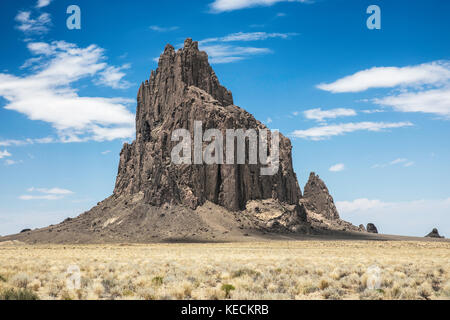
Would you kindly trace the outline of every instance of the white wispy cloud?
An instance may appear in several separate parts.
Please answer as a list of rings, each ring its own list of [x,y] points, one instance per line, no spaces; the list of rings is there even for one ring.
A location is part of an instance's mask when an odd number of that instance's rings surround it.
[[[329,170],[331,172],[339,172],[345,170],[345,165],[341,163],[337,164],[336,164],[330,167]]]
[[[365,109],[367,110],[362,110],[361,112],[366,114],[370,114],[381,113],[385,112],[387,110],[379,109]]]
[[[67,189],[57,188],[49,188],[51,189],[45,188],[38,188],[32,187],[27,190],[29,192],[36,192],[48,194],[63,195],[73,194],[73,192]]]
[[[101,152],[102,155],[106,155],[112,152],[109,150],[108,150]]]
[[[271,6],[277,3],[284,2],[312,2],[307,0],[215,0],[210,6],[212,11],[217,13],[222,12],[237,10],[254,7],[261,6]]]
[[[445,88],[428,90],[416,92],[410,92],[393,95],[382,98],[375,99],[374,102],[380,105],[392,107],[395,111],[404,112],[413,112],[428,113],[450,118],[450,86]]]
[[[355,110],[351,109],[343,108],[339,108],[327,110],[323,110],[320,108],[315,108],[317,109],[312,109],[304,111],[303,113],[305,117],[305,118],[318,121],[319,122],[323,122],[327,120],[328,119],[334,119],[338,117],[351,116],[356,116],[357,114]]]
[[[22,11],[17,14],[15,20],[20,24],[16,25],[17,29],[27,34],[43,34],[48,32],[51,25],[52,24],[50,16],[48,13],[43,13],[33,19],[31,16],[32,15],[30,11]]]
[[[391,123],[387,122],[358,122],[354,123],[346,123],[320,126],[311,128],[304,130],[298,130],[294,131],[291,135],[298,138],[313,140],[321,140],[335,136],[344,135],[342,134],[358,131],[364,131],[379,132],[388,129],[406,127],[413,126],[412,122],[395,122]]]
[[[235,33],[232,33],[222,37],[212,37],[198,41],[200,49],[206,51],[210,59],[210,63],[216,64],[237,62],[248,58],[252,56],[272,53],[271,49],[264,47],[250,47],[241,45],[231,44],[234,42],[240,42],[261,41],[275,38],[288,39],[289,37],[297,35],[296,33],[277,33],[255,32],[239,32]]]
[[[158,32],[166,32],[175,31],[179,29],[179,27],[175,26],[167,27],[163,27],[155,25],[148,27],[152,30]]]
[[[30,138],[22,140],[16,140],[12,139],[8,140],[0,140],[0,146],[4,147],[13,146],[21,146],[33,144],[44,144],[57,142],[57,140],[51,137],[47,137],[43,138],[38,138],[32,139]]]
[[[36,5],[37,8],[40,8],[48,6],[51,2],[53,0],[38,0],[38,1]]]
[[[370,69],[360,71],[354,74],[337,80],[329,84],[323,83],[316,86],[320,89],[334,93],[353,92],[359,92],[367,90],[371,88],[390,88],[400,86],[406,87],[411,86],[434,85],[446,83],[450,78],[450,63],[447,61],[434,61],[436,62],[426,63],[414,66],[398,67],[374,67]]]
[[[110,66],[105,69],[99,73],[100,78],[98,84],[110,87],[116,89],[126,89],[131,87],[131,83],[123,79],[126,75],[126,73],[122,71],[128,69],[132,66],[130,64],[126,64],[120,67]]]
[[[405,158],[398,158],[396,159],[391,161],[387,163],[381,164],[376,164],[371,167],[374,168],[384,168],[390,166],[401,165],[405,167],[409,167],[415,164],[414,163],[414,162],[409,160]]]
[[[10,153],[6,150],[2,150],[4,151],[0,151],[0,159],[4,159],[3,158],[12,156],[11,153]]]
[[[121,80],[123,76],[115,69],[111,70],[109,65],[105,62],[104,50],[96,45],[91,45],[85,48],[81,48],[76,45],[62,41],[56,41],[51,43],[39,42],[30,42],[27,46],[32,54],[42,58],[29,75],[19,77],[11,74],[0,73],[0,94],[7,102],[5,108],[25,114],[29,119],[49,122],[57,131],[60,142],[77,142],[90,140],[101,141],[132,137],[134,133],[134,116],[125,106],[135,100],[120,98],[88,97],[80,96],[73,84],[81,79],[91,79],[97,83],[102,78],[109,77],[103,85],[118,87],[124,84]]]
[[[63,198],[63,197],[55,195],[22,195],[18,197],[20,198],[18,199],[26,201],[35,200],[58,200]]]
[[[270,49],[266,48],[246,47],[226,45],[217,44],[215,45],[209,45],[203,46],[200,48],[208,53],[210,63],[214,64],[229,63],[239,61],[255,55],[267,54],[272,52]]]
[[[49,188],[51,189],[43,188],[36,188],[32,187],[27,190],[27,192],[31,193],[35,193],[30,195],[31,194],[23,195],[19,196],[19,199],[28,201],[29,200],[58,200],[64,198],[64,197],[75,193],[71,191],[66,189],[58,188]]]
[[[20,163],[20,161],[10,160],[12,159],[6,159],[8,160],[4,160],[6,161],[4,162],[6,166],[10,166]]]
[[[298,33],[277,33],[255,32],[236,32],[238,33],[233,33],[223,37],[208,38],[203,40],[199,41],[199,46],[207,43],[216,42],[234,42],[239,41],[243,42],[254,41],[259,41],[274,38],[288,39],[290,37],[298,35]]]

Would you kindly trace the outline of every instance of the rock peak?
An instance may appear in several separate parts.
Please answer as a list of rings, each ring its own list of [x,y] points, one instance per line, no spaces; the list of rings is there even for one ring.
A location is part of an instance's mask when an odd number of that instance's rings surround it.
[[[441,236],[440,235],[437,228],[433,228],[433,230],[427,235],[426,236],[426,237],[435,238],[443,238],[445,237]]]
[[[189,38],[185,40],[183,49],[175,51],[171,45],[167,45],[159,60],[158,68],[152,72],[149,81],[144,83],[139,90],[137,100],[136,125],[136,140],[130,145],[126,143],[122,151],[114,193],[116,197],[143,193],[147,204],[161,206],[167,203],[182,204],[194,209],[209,201],[233,211],[244,209],[247,202],[252,200],[271,199],[298,206],[301,193],[292,165],[291,144],[288,138],[280,135],[280,166],[277,174],[273,176],[260,176],[260,164],[230,164],[194,165],[190,164],[178,166],[171,162],[171,150],[179,143],[171,141],[171,136],[175,129],[187,129],[194,137],[194,123],[198,121],[202,122],[204,131],[208,129],[217,129],[223,132],[227,129],[258,129],[263,125],[246,111],[234,105],[231,92],[221,85],[209,62],[206,52],[198,50],[198,43]]]
[[[184,49],[192,49],[190,48],[197,50],[198,50],[198,43],[197,41],[193,41],[192,38],[187,38],[184,42]]]
[[[326,218],[330,220],[339,220],[339,215],[334,203],[334,201],[327,188],[325,184],[320,178],[320,177],[313,172],[311,172],[307,183],[304,189],[304,202],[307,209],[322,215]]]

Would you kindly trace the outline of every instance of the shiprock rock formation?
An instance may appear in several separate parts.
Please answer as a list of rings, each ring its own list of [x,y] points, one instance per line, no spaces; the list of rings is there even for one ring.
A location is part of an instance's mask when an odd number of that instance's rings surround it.
[[[119,169],[114,196],[133,195],[143,192],[145,202],[157,206],[168,204],[182,204],[194,210],[208,201],[233,211],[245,209],[247,201],[272,198],[290,205],[298,204],[301,194],[297,179],[292,167],[291,146],[290,140],[281,135],[280,140],[280,168],[275,176],[260,176],[260,165],[194,165],[190,164],[178,165],[171,164],[171,151],[178,142],[171,142],[171,133],[180,128],[189,130],[194,138],[194,121],[202,121],[202,131],[213,128],[225,133],[225,129],[265,129],[266,127],[246,111],[234,105],[231,92],[221,85],[209,63],[207,53],[199,51],[197,42],[187,39],[184,44],[184,48],[176,51],[171,45],[167,45],[159,61],[158,69],[151,73],[150,80],[142,84],[138,93],[136,123],[136,139],[131,145],[125,144],[121,153]]]
[[[222,241],[251,239],[274,234],[304,234],[315,233],[325,230],[358,231],[357,227],[341,220],[326,186],[318,176],[312,173],[303,197],[292,165],[291,144],[289,139],[280,134],[279,145],[279,168],[275,175],[260,175],[261,164],[173,164],[170,153],[177,142],[173,142],[171,136],[175,129],[186,129],[195,140],[195,123],[202,122],[202,132],[214,128],[223,132],[227,129],[267,129],[264,125],[250,114],[233,103],[232,93],[221,85],[215,73],[209,64],[207,53],[198,50],[198,43],[187,38],[182,49],[176,50],[171,45],[167,45],[159,60],[158,68],[151,72],[151,77],[140,86],[137,97],[136,128],[136,141],[123,145],[114,193],[89,211],[73,219],[67,219],[61,224],[23,233],[15,238],[30,242],[140,242],[163,241]]]
[[[438,231],[438,229],[434,228],[429,234],[424,237],[433,238],[444,238],[442,235],[441,237]]]

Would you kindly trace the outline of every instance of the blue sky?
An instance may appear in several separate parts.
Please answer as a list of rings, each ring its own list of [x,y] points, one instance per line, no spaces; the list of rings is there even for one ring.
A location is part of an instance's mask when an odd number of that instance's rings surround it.
[[[326,182],[336,201],[342,217],[356,224],[374,222],[381,232],[422,236],[436,226],[442,234],[450,236],[450,40],[450,1],[317,0],[313,1],[247,0],[165,1],[7,0],[0,3],[1,48],[0,53],[0,235],[15,233],[26,227],[42,227],[82,213],[112,193],[122,143],[133,140],[134,128],[135,96],[140,83],[147,79],[166,43],[179,47],[187,36],[200,42],[200,48],[207,51],[220,82],[233,92],[235,103],[292,139],[295,169],[302,188],[311,170],[317,172]],[[77,4],[81,10],[81,31],[66,28],[67,6]],[[381,7],[381,30],[369,30],[366,25],[368,6],[373,4]]]

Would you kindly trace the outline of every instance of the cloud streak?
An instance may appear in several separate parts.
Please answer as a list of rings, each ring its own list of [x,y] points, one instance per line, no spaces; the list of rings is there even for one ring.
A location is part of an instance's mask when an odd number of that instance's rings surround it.
[[[344,170],[345,170],[345,165],[341,163],[337,164],[336,164],[330,167],[329,170],[331,172],[340,172]]]
[[[391,107],[396,111],[401,112],[414,112],[435,114],[448,119],[450,118],[450,87],[440,89],[436,89],[418,92],[411,92],[388,96],[380,99],[375,99],[374,102],[379,105]]]
[[[38,0],[37,5],[36,3],[36,8],[40,8],[48,6],[52,1],[53,0]]]
[[[33,200],[58,200],[64,198],[64,197],[75,193],[71,191],[66,189],[56,188],[49,188],[51,189],[43,188],[35,188],[33,187],[26,190],[30,193],[36,193],[38,194],[34,194],[30,195],[30,194],[18,196],[20,200],[28,201]]]
[[[392,123],[386,122],[358,122],[354,123],[346,123],[320,126],[311,128],[304,130],[297,130],[291,133],[293,137],[310,140],[323,140],[334,136],[338,136],[357,131],[361,131],[378,132],[388,129],[407,127],[413,126],[412,122],[396,122]]]
[[[414,66],[398,67],[376,67],[358,72],[352,75],[339,79],[334,82],[328,84],[324,83],[317,85],[319,89],[334,93],[355,92],[359,92],[374,88],[391,88],[399,86],[405,87],[410,86],[434,85],[444,83],[450,79],[450,63],[446,61],[437,61],[435,62],[422,64]]]
[[[340,108],[333,109],[329,110],[323,110],[320,108],[315,108],[317,109],[313,109],[307,110],[303,112],[304,116],[308,119],[313,120],[320,122],[324,122],[328,119],[334,119],[338,117],[352,116],[356,116],[357,115],[356,111],[352,109]]]
[[[168,32],[175,31],[179,29],[180,28],[176,26],[168,27],[163,27],[155,25],[148,27],[152,30],[158,32]]]
[[[240,45],[230,44],[234,42],[240,42],[261,41],[276,38],[285,39],[298,34],[294,33],[277,33],[255,32],[243,33],[245,32],[237,32],[239,33],[234,33],[221,37],[215,37],[209,38],[199,41],[200,49],[206,51],[210,59],[210,63],[215,64],[231,63],[243,60],[253,56],[273,53],[271,49],[263,47],[251,47]]]
[[[266,48],[248,47],[235,46],[227,45],[215,44],[217,45],[209,45],[203,46],[200,48],[208,53],[210,63],[215,64],[230,63],[240,61],[245,59],[251,56],[267,54],[272,53],[271,49]]]
[[[4,159],[2,158],[13,156],[6,150],[2,151],[0,151],[0,159]]]
[[[208,38],[203,40],[199,41],[199,46],[207,43],[216,42],[232,42],[241,41],[245,42],[252,41],[258,41],[270,39],[275,38],[287,39],[290,37],[298,35],[297,33],[277,33],[255,32],[246,33],[242,32],[233,33],[223,37]]]
[[[255,7],[260,6],[271,6],[277,3],[284,2],[309,2],[306,0],[215,0],[210,6],[211,10],[216,13],[225,12]]]

